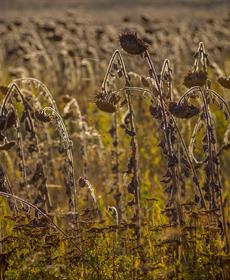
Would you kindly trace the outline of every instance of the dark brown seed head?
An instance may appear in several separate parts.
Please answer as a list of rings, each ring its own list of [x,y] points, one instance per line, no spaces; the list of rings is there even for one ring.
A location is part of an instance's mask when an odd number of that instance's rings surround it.
[[[143,53],[147,50],[148,46],[146,42],[139,38],[138,37],[136,32],[128,31],[121,33],[121,34],[119,38],[122,49],[128,53],[134,55],[138,55]]]
[[[118,95],[107,93],[102,92],[102,93],[97,94],[95,98],[95,103],[98,108],[99,109],[105,112],[110,113],[114,113],[116,110],[117,109],[116,106],[119,102],[120,101],[120,97]]]
[[[230,89],[230,77],[226,78],[224,77],[219,77],[218,80],[217,80],[219,84],[225,88]]]
[[[196,86],[204,86],[206,82],[207,78],[207,72],[201,71],[197,71],[199,72],[190,72],[185,76],[184,81],[184,85],[188,88],[190,88]]]
[[[173,115],[178,118],[186,119],[191,118],[196,115],[199,114],[199,108],[195,107],[197,106],[186,104],[188,103],[178,104],[175,102],[170,102],[169,105],[169,110],[172,114]]]
[[[114,113],[116,111],[116,107],[113,104],[103,100],[98,99],[100,100],[96,100],[95,103],[100,110],[108,113]]]

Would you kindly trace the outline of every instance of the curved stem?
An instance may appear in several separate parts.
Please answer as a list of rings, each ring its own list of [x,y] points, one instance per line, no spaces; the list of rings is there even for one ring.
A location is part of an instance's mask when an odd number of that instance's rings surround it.
[[[145,92],[149,94],[148,95],[152,97],[152,92],[149,90],[144,88],[138,87],[133,87],[126,86],[124,87],[119,89],[111,92],[110,94],[115,94],[126,90],[133,91],[139,91],[145,93]]]
[[[10,85],[10,86],[14,84],[18,84],[17,83],[26,81],[26,82],[30,81],[28,82],[34,82],[38,84],[39,84],[39,86],[43,88],[44,91],[47,95],[50,102],[55,110],[58,111],[58,109],[55,101],[51,93],[48,88],[47,88],[45,84],[42,83],[42,82],[35,78],[30,77],[27,77],[23,78],[15,79]]]
[[[189,144],[189,150],[191,155],[193,159],[196,164],[200,165],[204,164],[204,162],[208,159],[206,158],[204,159],[199,161],[195,156],[193,150],[194,152],[195,139],[197,134],[202,127],[201,118],[199,117],[198,121],[197,121],[193,131],[192,133],[191,140]]]
[[[172,79],[171,73],[172,71],[170,65],[170,61],[167,59],[165,59],[163,64],[160,76],[161,76],[160,81],[160,85],[163,92],[163,86],[164,76],[166,72],[166,70],[169,74],[169,79]],[[168,80],[169,84],[169,98],[171,101],[172,97],[172,84],[171,80]]]
[[[191,94],[196,91],[201,91],[201,88],[198,86],[196,86],[191,88],[183,94],[178,101],[178,105],[179,104],[187,97]]]
[[[18,201],[34,209],[38,213],[47,219],[52,226],[58,231],[64,235],[65,237],[69,238],[69,236],[58,226],[51,220],[47,214],[46,214],[33,204],[17,196],[3,192],[0,192],[0,196],[4,197],[8,199],[13,199],[14,201]]]
[[[162,110],[164,127],[163,128],[169,153],[170,156],[173,156],[172,148],[171,146],[171,142],[169,138],[169,134],[168,132],[169,128],[168,123],[165,106],[163,94],[158,76],[155,68],[149,53],[150,52],[146,51],[145,54],[151,73],[152,78],[155,80],[158,92],[159,92],[159,98],[160,106]],[[176,172],[174,167],[172,168],[173,176],[173,183],[175,188],[177,187]],[[153,97],[153,94],[152,95]]]
[[[117,195],[115,198],[116,203],[117,217],[117,224],[119,225],[121,221],[122,217],[121,204],[121,194],[120,181],[119,166],[119,162],[118,137],[118,117],[117,112],[115,112],[113,118],[113,125],[114,129],[113,142],[114,153],[115,161],[115,168],[114,181],[114,185],[116,189],[116,193]]]
[[[76,210],[76,186],[74,173],[73,160],[72,146],[72,142],[69,138],[67,130],[65,125],[63,121],[61,116],[53,108],[49,107],[44,107],[46,108],[43,108],[44,113],[49,114],[51,114],[51,118],[56,118],[57,122],[58,129],[61,133],[62,140],[64,140],[63,143],[64,148],[66,151],[67,156],[68,158],[68,162],[70,161],[70,163],[68,163],[70,165],[72,178],[73,180],[73,195],[72,199],[74,210],[75,212]]]
[[[223,196],[222,191],[223,187],[220,176],[220,169],[218,164],[217,166],[217,181],[220,189],[219,190],[219,194],[220,208],[222,217],[223,225],[223,230],[225,238],[226,246],[226,252],[228,255],[229,251],[229,242],[227,229],[227,225],[226,220],[224,207],[223,202]],[[215,155],[217,155],[216,146],[215,144],[214,146],[214,151]]]
[[[125,76],[125,80],[128,80],[129,79],[127,73],[124,61],[122,56],[119,50],[115,50],[111,58],[108,66],[107,69],[104,79],[102,83],[102,89],[106,91],[106,84],[108,77],[110,73],[110,71],[116,57],[117,55],[120,60],[120,62],[122,66],[122,72],[123,72]]]
[[[191,168],[193,173],[193,175],[196,181],[196,183],[195,183],[198,189],[200,196],[202,200],[202,206],[204,206],[205,210],[206,208],[207,210],[204,198],[199,184],[198,176],[194,167],[190,158],[189,153],[187,149],[186,145],[182,136],[178,127],[174,118],[173,116],[172,119],[176,128],[178,134],[180,139],[185,152]]]
[[[141,215],[140,196],[140,187],[138,169],[138,146],[136,136],[136,130],[134,118],[134,114],[130,97],[129,92],[126,92],[126,96],[128,105],[128,109],[130,118],[130,128],[133,133],[131,137],[131,144],[133,161],[133,179],[134,177],[136,183],[135,186],[135,197],[136,213],[136,217],[138,225],[137,232],[137,244],[138,248],[140,246],[141,230]]]
[[[152,78],[155,80],[158,92],[159,92],[159,99],[160,105],[162,109],[163,116],[164,128],[163,128],[165,133],[166,139],[166,140],[168,147],[170,155],[172,155],[172,153],[171,144],[168,136],[166,131],[168,130],[168,124],[165,107],[164,103],[164,99],[162,90],[160,84],[159,77],[158,79],[157,73],[151,58],[149,52],[147,51],[145,52],[147,60],[147,61],[149,65],[151,72]],[[153,94],[152,95],[153,97]]]
[[[163,123],[163,129],[165,137],[166,142],[168,147],[168,154],[172,159],[174,155],[173,152],[173,145],[171,139],[170,125],[168,119],[166,112],[165,104],[164,102],[164,98],[161,86],[155,67],[148,51],[145,51],[145,57],[147,60],[150,70],[150,74],[155,81],[156,85],[159,95],[158,95],[160,107],[162,111]],[[177,213],[177,217],[180,225],[184,224],[183,223],[183,215],[179,204],[178,197],[178,184],[177,171],[175,166],[170,167],[170,168],[172,172],[172,181],[173,187],[171,191],[171,195],[170,199],[172,202],[174,198],[174,200],[176,205]]]
[[[137,245],[139,248],[141,237],[141,216],[140,195],[140,187],[138,175],[138,145],[136,137],[136,131],[134,118],[134,114],[131,101],[130,94],[130,90],[127,88],[130,88],[130,83],[123,58],[119,50],[115,50],[111,58],[104,80],[102,84],[102,90],[103,88],[106,92],[106,84],[112,65],[113,64],[116,57],[117,56],[119,60],[119,63],[121,67],[121,71],[123,72],[125,81],[125,99],[126,97],[128,107],[130,123],[130,128],[133,133],[131,137],[131,141],[132,155],[134,157],[133,172],[133,177],[136,182],[135,187],[135,203],[136,211],[135,215],[137,220],[137,228],[136,233],[137,241]]]
[[[24,97],[19,88],[17,85],[18,84],[12,83],[9,88],[9,89],[6,94],[6,95],[3,100],[0,108],[0,114],[1,116],[11,96],[14,91],[13,92],[14,88],[19,95],[24,105],[26,103]]]
[[[208,162],[212,163],[211,164],[211,176],[213,180],[214,169],[213,171],[213,163],[212,165],[213,160],[213,156],[211,144],[211,137],[209,131],[209,127],[211,127],[210,119],[209,110],[205,94],[201,90],[201,94],[204,106],[204,111],[207,124],[206,125],[206,129],[208,144],[208,154],[209,152]],[[213,189],[209,186],[211,198],[212,201],[214,201],[214,193]]]
[[[230,116],[230,110],[227,103],[224,98],[221,97],[218,93],[213,90],[208,89],[205,91],[212,94],[222,102],[226,108],[229,116]]]

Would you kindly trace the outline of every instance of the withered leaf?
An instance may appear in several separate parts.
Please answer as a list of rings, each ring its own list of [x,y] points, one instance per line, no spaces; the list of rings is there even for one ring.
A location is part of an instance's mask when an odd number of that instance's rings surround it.
[[[165,193],[170,194],[171,194],[173,187],[173,185],[169,185],[164,189]]]
[[[157,119],[161,119],[161,110],[159,106],[154,106],[153,104],[151,105],[150,105],[149,109],[152,116]]]
[[[136,190],[137,192],[138,183],[137,179],[134,177],[133,177],[131,182],[129,183],[127,188],[128,192],[128,193],[135,194]]]
[[[173,179],[171,177],[167,177],[161,180],[159,181],[163,183],[168,183]]]
[[[172,167],[176,165],[177,163],[178,165],[178,160],[176,156],[177,155],[170,155],[168,158],[168,167]]]
[[[230,77],[226,78],[227,77],[219,77],[218,79],[218,83],[225,88],[230,89]]]
[[[11,149],[16,143],[15,141],[11,141],[7,142],[2,145],[0,145],[0,150],[2,150],[3,152],[3,150],[7,151]]]
[[[133,137],[137,134],[135,132],[126,128],[125,129],[125,133],[131,137]]]
[[[134,169],[134,163],[135,159],[132,155],[129,159],[128,166],[128,168],[126,172],[128,174],[132,173],[133,167]]]

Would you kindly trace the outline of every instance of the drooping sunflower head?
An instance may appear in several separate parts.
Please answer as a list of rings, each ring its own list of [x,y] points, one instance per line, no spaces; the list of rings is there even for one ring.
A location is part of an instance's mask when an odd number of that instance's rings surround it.
[[[136,32],[130,31],[125,31],[121,33],[119,37],[120,43],[121,46],[123,50],[130,54],[134,55],[138,55],[143,53],[148,49],[148,45],[147,44],[143,39],[139,38]]]
[[[117,110],[117,106],[120,100],[120,96],[117,95],[113,93],[107,92],[99,92],[101,93],[97,93],[97,94],[95,97],[94,101],[97,107],[102,111],[109,113],[113,113]]]
[[[199,70],[201,71],[191,72],[190,72],[185,76],[184,81],[184,85],[188,88],[190,88],[196,86],[204,86],[207,80],[207,72],[203,71]]]
[[[178,118],[187,119],[191,118],[196,115],[199,114],[200,111],[198,107],[197,107],[192,104],[188,104],[187,102],[179,104],[175,102],[170,102],[169,105],[169,110],[171,113],[173,115]]]

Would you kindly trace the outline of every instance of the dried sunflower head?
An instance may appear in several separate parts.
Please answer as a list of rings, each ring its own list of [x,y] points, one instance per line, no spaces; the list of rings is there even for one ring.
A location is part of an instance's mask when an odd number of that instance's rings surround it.
[[[226,78],[224,77],[219,77],[218,80],[217,80],[219,84],[225,88],[230,89],[230,77]]]
[[[107,93],[104,92],[97,94],[95,98],[95,103],[99,110],[109,113],[113,113],[115,112],[117,108],[116,106],[120,100],[120,98],[118,95],[111,93]]]
[[[136,32],[128,31],[124,32],[122,32],[119,37],[120,43],[121,46],[123,50],[130,54],[134,55],[138,55],[143,53],[147,50],[148,46],[146,42],[138,37]]]
[[[102,100],[98,100],[96,101],[95,102],[95,103],[100,110],[108,113],[114,113],[116,111],[116,107],[112,104],[108,102]]]
[[[186,75],[184,79],[184,83],[183,84],[188,88],[190,88],[196,86],[204,86],[206,82],[207,78],[207,72],[202,71],[199,71],[195,72],[190,72]]]
[[[198,114],[199,114],[199,108],[191,104],[190,106],[188,103],[177,104],[176,102],[170,102],[169,105],[169,110],[172,114],[173,115],[178,118],[187,119],[192,117]]]

